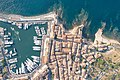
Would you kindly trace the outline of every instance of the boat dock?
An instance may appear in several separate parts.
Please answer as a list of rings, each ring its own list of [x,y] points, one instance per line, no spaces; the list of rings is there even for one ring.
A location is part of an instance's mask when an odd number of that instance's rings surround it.
[[[14,59],[9,59],[8,61],[9,63],[13,63],[17,62],[17,58],[12,58]]]
[[[26,17],[24,16],[11,14],[7,15],[8,14],[2,14],[1,12],[0,17],[0,21],[5,22],[7,22],[13,25],[19,26],[17,27],[21,29],[23,28],[24,30],[28,29],[30,25],[35,24],[45,24],[46,22],[54,20],[57,15],[55,12],[51,12],[46,14],[35,16]]]

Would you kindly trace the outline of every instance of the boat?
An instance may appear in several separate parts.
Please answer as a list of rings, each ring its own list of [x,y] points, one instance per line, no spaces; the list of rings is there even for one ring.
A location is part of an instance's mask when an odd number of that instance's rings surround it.
[[[38,38],[36,39],[41,40],[43,38]]]
[[[40,58],[37,56],[30,56],[33,58]]]
[[[12,55],[12,56],[16,56],[17,54],[15,51]]]
[[[28,65],[26,65],[29,72],[32,71],[31,65],[30,61],[29,63],[27,59],[25,63]]]
[[[10,41],[6,40],[5,39],[4,44],[8,45],[8,44],[12,45],[13,43],[13,41]]]
[[[7,59],[9,56],[10,58],[13,57],[9,54],[6,55]]]
[[[4,28],[4,32],[5,31],[8,29]]]
[[[16,27],[17,25],[19,29],[22,29],[22,24],[20,23],[16,23]]]
[[[38,46],[33,46],[33,49],[40,49],[40,47]]]
[[[12,54],[12,50],[8,53]]]
[[[32,49],[35,51],[40,51],[42,49]]]
[[[15,29],[13,27],[9,27],[12,28],[10,29],[14,31]]]
[[[17,58],[12,58],[14,59],[9,59],[8,61],[9,63],[13,63],[17,62]]]
[[[27,60],[27,61],[30,67],[32,68],[34,67],[32,67],[33,63],[28,57]]]
[[[28,29],[28,25],[29,24],[25,23],[23,29],[26,30]]]
[[[11,45],[6,45],[3,47],[7,48],[12,46]]]
[[[9,41],[9,44],[13,44],[13,41]]]
[[[41,32],[39,28],[39,26],[35,26],[35,31],[38,36],[42,36]]]
[[[11,64],[10,67],[10,69],[16,68],[16,64]]]
[[[8,32],[8,35],[11,36],[11,34],[12,33]]]
[[[33,36],[33,40],[37,40],[37,36]]]
[[[16,74],[18,74],[18,69],[16,69]]]
[[[17,52],[16,48],[14,48],[13,51],[16,52]]]
[[[16,73],[11,70],[10,71],[10,72],[10,73],[14,74]]]
[[[8,35],[4,35],[4,38],[8,37]]]
[[[8,37],[4,37],[4,40],[10,40],[10,38]]]
[[[37,64],[28,58],[27,59],[31,64],[31,66],[34,70],[38,65]]]
[[[40,61],[36,59],[33,59],[33,61],[39,63]]]
[[[4,52],[6,55],[8,53],[8,49],[5,49]]]
[[[42,33],[42,35],[45,35],[46,33],[44,27],[40,28],[40,29]]]
[[[22,71],[20,72],[25,73],[25,67],[23,63],[21,63],[21,67]]]
[[[27,70],[30,72],[32,72],[32,71],[29,66],[27,66]]]
[[[19,74],[21,74],[21,68],[19,68]]]
[[[30,56],[32,57],[34,62],[39,62],[40,58],[37,56]]]

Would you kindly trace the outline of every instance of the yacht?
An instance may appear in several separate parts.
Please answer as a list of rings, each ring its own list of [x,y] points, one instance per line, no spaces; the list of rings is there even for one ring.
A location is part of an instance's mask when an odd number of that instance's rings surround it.
[[[21,68],[19,68],[19,74],[21,74]]]
[[[17,58],[12,58],[14,59],[9,59],[8,61],[9,63],[13,63],[17,62]]]
[[[13,53],[12,50],[8,53],[12,54]]]
[[[21,63],[22,74],[23,73],[25,73],[25,67],[23,63]]]
[[[43,28],[40,28],[43,36],[44,35],[46,34],[44,27],[42,27]]]
[[[35,51],[40,51],[42,49],[32,49]]]
[[[9,27],[12,28],[10,29],[14,31],[15,29],[13,27]]]
[[[18,69],[16,69],[16,74],[18,74]]]
[[[40,47],[38,46],[33,46],[33,49],[40,49]]]
[[[17,52],[16,48],[14,48],[13,51],[16,52]]]
[[[8,37],[8,35],[4,35],[4,38]]]
[[[32,57],[34,62],[39,62],[40,58],[37,56],[30,56]]]
[[[6,45],[3,47],[7,48],[12,46],[11,45]]]

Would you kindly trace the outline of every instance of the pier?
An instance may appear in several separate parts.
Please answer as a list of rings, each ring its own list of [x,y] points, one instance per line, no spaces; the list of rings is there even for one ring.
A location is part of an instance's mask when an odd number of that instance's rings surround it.
[[[37,52],[41,53],[40,54],[39,58],[35,58],[35,57],[34,55],[34,59],[31,61],[28,57],[26,61],[22,62],[20,67],[15,68],[13,72],[12,69],[15,67],[11,64],[14,63],[16,65],[18,58],[16,58],[17,52],[16,54],[15,48],[13,49],[14,53],[13,54],[10,49],[10,53],[8,55],[9,59],[7,60],[8,64],[9,77],[13,79],[24,78],[24,77],[28,78],[28,77],[32,78],[34,75],[34,78],[40,75],[41,74],[43,73],[39,72],[39,69],[41,72],[41,67],[45,65],[43,64],[41,64],[42,57],[43,53],[42,49],[44,49],[43,47],[45,39],[44,36],[48,35],[49,29],[45,30],[45,27],[36,26],[33,28],[32,26],[32,29],[34,29],[36,34],[37,35],[33,36],[34,46],[30,48],[33,48],[33,51]],[[35,16],[27,16],[29,17],[18,15],[10,14],[6,15],[8,14],[0,14],[0,21],[3,22],[8,23],[12,25],[14,25],[18,27],[18,31],[19,29],[23,29],[25,30],[29,28],[29,26],[33,25],[33,26],[37,24],[39,25],[40,24],[48,24],[47,27],[50,28],[52,23],[52,22],[56,22],[57,24],[56,20],[57,21],[56,17],[58,16],[55,12],[51,12],[46,14]],[[7,31],[5,30],[7,33],[4,37],[4,40],[6,40],[5,44],[5,48],[9,48],[12,47],[8,45],[11,45],[14,43],[12,41],[8,42],[7,40],[9,40],[9,35]],[[22,43],[22,38],[19,37],[19,32],[17,32],[15,27],[10,27],[10,30],[15,33],[15,34],[18,35],[19,42],[20,40]],[[27,63],[28,65],[24,64]],[[15,58],[12,57],[15,56]],[[41,62],[40,63],[40,64],[37,63]],[[25,70],[25,71],[22,70],[26,69]],[[11,70],[10,68],[11,65]],[[46,69],[45,70],[46,72]]]
[[[1,12],[0,17],[0,21],[10,23],[10,24],[18,26],[18,28],[22,28],[23,25],[25,30],[26,28],[27,30],[28,26],[35,24],[45,24],[47,22],[52,21],[56,18],[57,14],[54,12],[49,12],[49,13],[41,15],[35,16],[24,16],[11,14],[6,15],[8,14],[2,14]]]

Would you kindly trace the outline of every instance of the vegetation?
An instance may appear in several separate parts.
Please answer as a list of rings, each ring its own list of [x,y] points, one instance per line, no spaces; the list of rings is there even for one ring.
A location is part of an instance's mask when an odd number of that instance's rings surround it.
[[[7,68],[5,66],[2,71],[4,73],[2,73],[4,76],[7,72]]]
[[[3,67],[5,67],[6,63],[4,59],[1,61]]]

